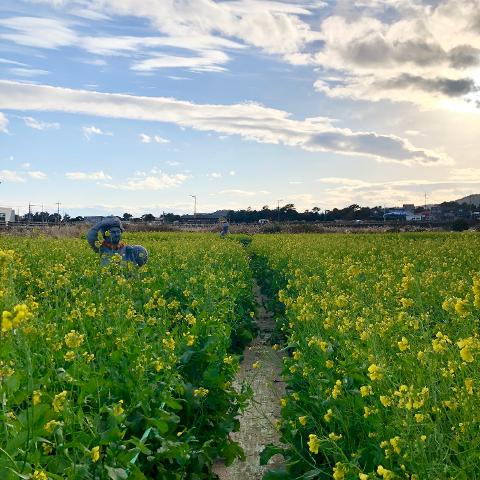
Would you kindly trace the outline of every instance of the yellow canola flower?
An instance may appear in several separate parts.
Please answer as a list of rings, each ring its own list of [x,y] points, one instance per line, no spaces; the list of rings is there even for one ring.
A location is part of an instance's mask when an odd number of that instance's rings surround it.
[[[380,380],[383,378],[382,368],[375,364],[371,364],[368,368],[368,374],[369,378],[373,381]]]
[[[441,331],[437,332],[436,337],[432,342],[432,347],[434,351],[438,353],[442,352],[446,350],[446,345],[451,342],[450,338],[446,335],[445,336]]]
[[[49,433],[52,433],[57,427],[61,425],[61,422],[55,420],[51,420],[44,425],[44,429]]]
[[[455,304],[454,308],[456,313],[461,317],[463,318],[467,316],[469,312],[466,308],[466,306],[468,302],[466,299],[458,299]]]
[[[11,313],[7,311],[3,311],[2,316],[1,326],[1,330],[4,334],[5,333],[13,329],[12,315]]]
[[[328,409],[326,414],[324,415],[324,419],[328,424],[333,418],[333,413],[332,409]]]
[[[458,340],[457,345],[460,349],[460,355],[463,360],[468,363],[474,362],[474,358],[472,352],[472,348],[476,348],[476,343],[474,338],[470,337],[469,338]]]
[[[368,475],[364,473],[360,473],[359,476],[359,480],[368,480]]]
[[[385,480],[392,480],[394,479],[394,475],[392,471],[386,469],[381,465],[379,465],[377,469],[377,473]]]
[[[380,398],[380,401],[384,407],[389,407],[391,405],[392,401],[390,397],[388,396],[384,396],[382,395],[378,398]]]
[[[64,340],[67,347],[72,348],[78,348],[84,341],[85,335],[79,333],[75,330],[71,330],[68,334],[65,335]]]
[[[341,395],[342,391],[342,384],[340,380],[337,380],[333,388],[332,392],[332,396],[335,400],[336,399]]]
[[[390,439],[390,444],[393,448],[396,453],[399,454],[401,453],[400,444],[400,442],[401,440],[399,436],[395,436],[394,438]]]
[[[252,365],[253,370],[254,369],[258,369],[259,368],[261,364],[260,361],[256,361],[258,362],[254,362]]]
[[[124,401],[122,400],[121,400],[117,403],[119,404],[114,405],[113,409],[113,413],[115,416],[119,416],[123,414],[124,412],[123,405]]]
[[[337,435],[335,432],[331,432],[329,435],[329,438],[334,441],[344,438],[342,434]]]
[[[307,421],[307,416],[302,416],[298,417],[298,419],[301,425],[304,426],[306,425]]]
[[[41,402],[41,397],[42,395],[40,391],[38,390],[34,390],[33,393],[32,398],[32,402],[34,406],[40,404]]]
[[[63,391],[57,395],[56,394],[52,403],[52,406],[55,412],[60,412],[64,410],[65,403],[66,401],[66,397],[68,393],[67,391]]]
[[[91,454],[91,458],[94,463],[98,461],[100,458],[100,447],[98,446],[92,448],[90,454]]]
[[[465,380],[465,387],[469,395],[473,395],[473,380],[472,378],[468,378],[466,379]]]
[[[68,362],[70,362],[74,360],[76,355],[74,351],[70,350],[71,351],[66,352],[64,356],[64,360]]]
[[[46,474],[43,470],[35,470],[31,477],[29,477],[33,480],[48,480],[48,476]]]
[[[197,397],[205,397],[209,392],[209,390],[205,388],[201,387],[199,388],[194,390],[194,396]]]
[[[333,466],[333,479],[336,480],[344,480],[347,472],[346,467],[341,462],[337,462],[335,466],[334,468]]]
[[[309,434],[309,440],[308,442],[309,450],[311,453],[318,454],[318,452],[320,445],[320,441],[317,436],[318,435],[313,434]]]
[[[367,396],[372,395],[373,391],[371,386],[370,385],[366,386],[364,385],[360,387],[360,393],[362,397],[366,397]]]
[[[398,347],[402,352],[408,349],[409,349],[409,343],[407,338],[406,337],[402,337],[401,341],[397,342]]]

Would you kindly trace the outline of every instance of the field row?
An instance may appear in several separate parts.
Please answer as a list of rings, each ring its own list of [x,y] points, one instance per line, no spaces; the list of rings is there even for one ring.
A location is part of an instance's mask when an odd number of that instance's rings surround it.
[[[476,235],[423,235],[329,236],[295,236],[255,237],[253,244],[257,274],[270,294],[276,297],[284,319],[281,325],[290,354],[285,362],[284,375],[288,383],[288,395],[282,401],[281,430],[289,474],[286,478],[307,479],[407,479],[480,479],[479,372],[480,339],[478,333],[480,309],[480,237]]]
[[[140,234],[126,239],[145,245],[151,253],[148,264],[140,269],[130,269],[116,261],[104,269],[84,240],[0,237],[0,310],[2,314],[0,340],[0,474],[1,480],[34,479],[211,479],[210,466],[219,455],[230,461],[241,454],[240,448],[227,437],[238,425],[237,414],[247,401],[249,391],[236,392],[231,384],[238,366],[239,353],[251,338],[252,305],[250,268],[243,248],[238,242],[224,242],[210,235]]]

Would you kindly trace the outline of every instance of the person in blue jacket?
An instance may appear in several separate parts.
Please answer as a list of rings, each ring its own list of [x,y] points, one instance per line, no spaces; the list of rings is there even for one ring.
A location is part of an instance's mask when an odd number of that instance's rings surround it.
[[[137,245],[127,245],[121,242],[121,236],[124,230],[122,223],[118,217],[111,216],[105,218],[93,226],[87,233],[87,240],[92,249],[97,253],[100,253],[102,266],[106,265],[110,262],[111,258],[114,254],[120,255],[124,261],[131,262],[139,266],[144,265],[148,259],[148,252],[143,246]],[[97,247],[98,236],[100,232],[104,241]]]

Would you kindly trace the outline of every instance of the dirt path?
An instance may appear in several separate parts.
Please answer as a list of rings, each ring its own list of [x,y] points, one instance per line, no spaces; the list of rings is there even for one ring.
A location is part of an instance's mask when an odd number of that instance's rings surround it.
[[[241,445],[245,452],[246,462],[237,461],[227,468],[220,460],[215,464],[213,471],[219,476],[220,480],[260,480],[267,469],[278,469],[281,465],[281,456],[274,457],[268,466],[260,466],[259,456],[264,447],[270,443],[279,444],[278,433],[275,427],[275,421],[280,415],[280,399],[283,395],[285,388],[280,376],[282,365],[282,355],[272,350],[270,340],[271,335],[275,327],[275,322],[272,313],[267,311],[265,307],[265,298],[255,282],[253,289],[257,305],[257,315],[256,322],[259,328],[259,334],[244,352],[244,359],[240,366],[235,382],[236,389],[245,381],[251,385],[254,394],[250,405],[240,418],[240,431],[234,433],[230,436]],[[258,369],[252,366],[258,362]]]

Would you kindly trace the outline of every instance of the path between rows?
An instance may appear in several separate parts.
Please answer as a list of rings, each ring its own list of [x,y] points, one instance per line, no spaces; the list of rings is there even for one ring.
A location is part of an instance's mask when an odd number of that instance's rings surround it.
[[[266,297],[262,294],[259,285],[254,281],[253,291],[257,305],[256,323],[259,328],[259,334],[245,350],[244,357],[234,382],[235,388],[239,389],[244,381],[250,384],[253,391],[253,397],[247,409],[239,418],[240,424],[240,430],[231,434],[231,438],[239,443],[244,450],[246,457],[246,462],[236,461],[231,466],[226,467],[221,460],[215,463],[213,470],[220,480],[260,480],[267,470],[279,469],[282,464],[282,456],[273,457],[268,466],[260,466],[260,454],[264,447],[270,443],[279,444],[279,435],[275,427],[276,421],[280,416],[280,398],[284,395],[285,386],[281,379],[281,373],[283,360],[281,353],[272,350],[270,338],[275,328],[275,321],[272,313],[266,310]],[[252,366],[258,362],[258,369]]]

